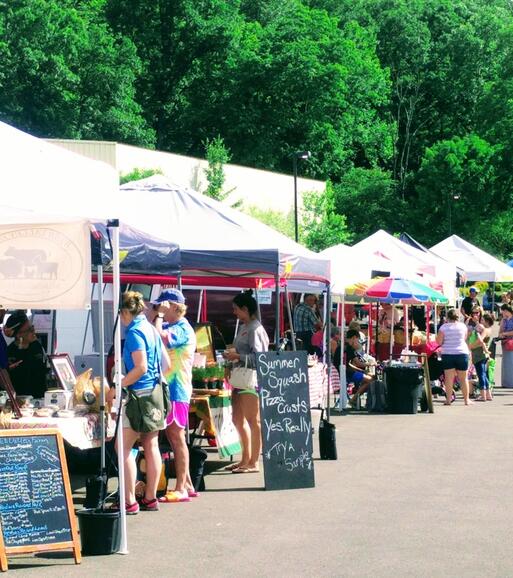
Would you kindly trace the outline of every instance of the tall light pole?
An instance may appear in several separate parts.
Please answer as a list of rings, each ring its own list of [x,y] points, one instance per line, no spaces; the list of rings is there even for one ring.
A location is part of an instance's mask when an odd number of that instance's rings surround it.
[[[448,193],[448,222],[449,236],[453,235],[452,234],[452,207],[453,201],[455,201],[459,200],[460,196],[459,194]]]
[[[311,156],[311,151],[299,151],[293,153],[293,164],[294,186],[294,212],[295,234],[295,241],[298,242],[298,210],[297,177],[297,163],[298,159],[303,160],[308,160]]]

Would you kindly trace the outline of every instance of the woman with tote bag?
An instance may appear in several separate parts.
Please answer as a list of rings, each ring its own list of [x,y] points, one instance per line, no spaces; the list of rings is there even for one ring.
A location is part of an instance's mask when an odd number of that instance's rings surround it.
[[[261,429],[259,411],[259,398],[256,389],[256,353],[267,351],[269,346],[269,338],[264,328],[258,319],[258,308],[257,303],[251,291],[237,294],[233,301],[233,312],[242,325],[232,347],[225,351],[224,357],[233,364],[231,373],[233,417],[233,422],[239,435],[242,448],[242,456],[240,462],[227,467],[234,473],[252,473],[260,471],[258,463],[261,450]]]

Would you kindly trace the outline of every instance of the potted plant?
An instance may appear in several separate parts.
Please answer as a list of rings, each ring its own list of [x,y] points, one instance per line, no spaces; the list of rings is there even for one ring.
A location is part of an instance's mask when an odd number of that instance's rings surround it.
[[[217,367],[215,366],[210,366],[206,368],[206,377],[207,385],[208,389],[216,389],[217,373]]]
[[[199,367],[193,367],[192,372],[192,383],[194,388],[203,388],[204,386],[205,368]]]
[[[217,369],[216,374],[217,372],[217,380],[216,385],[218,390],[220,390],[224,389],[224,385],[225,367],[223,366],[219,366],[215,369]]]

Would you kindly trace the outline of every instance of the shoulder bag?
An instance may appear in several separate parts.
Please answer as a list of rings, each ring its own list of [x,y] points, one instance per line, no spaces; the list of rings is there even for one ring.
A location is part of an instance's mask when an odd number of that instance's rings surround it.
[[[164,429],[166,424],[166,418],[170,410],[170,404],[169,387],[163,374],[158,351],[159,342],[163,351],[165,349],[161,339],[155,329],[155,357],[157,365],[158,376],[158,381],[150,394],[139,396],[133,391],[128,388],[128,396],[125,410],[132,429],[137,432],[146,433]]]
[[[255,369],[248,368],[247,363],[247,355],[246,357],[245,366],[238,366],[232,369],[229,381],[233,388],[237,389],[241,389],[256,390],[257,384],[257,373]]]

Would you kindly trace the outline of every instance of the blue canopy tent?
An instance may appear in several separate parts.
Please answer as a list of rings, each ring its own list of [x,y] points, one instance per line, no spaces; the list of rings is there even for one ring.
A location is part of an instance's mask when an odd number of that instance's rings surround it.
[[[133,280],[138,275],[157,275],[176,277],[180,272],[180,250],[178,245],[169,241],[163,241],[123,223],[119,223],[119,242],[121,258],[120,265],[122,280],[127,281]],[[106,222],[93,222],[92,224],[100,233],[104,240],[102,247],[101,262],[107,265],[112,262],[112,248],[109,230]],[[94,243],[92,238],[93,255],[98,246]],[[96,259],[98,262],[99,255]]]
[[[324,284],[329,283],[330,275],[329,262],[266,225],[243,213],[189,189],[173,185],[163,176],[158,175],[123,185],[119,189],[124,199],[124,214],[119,215],[128,223],[137,223],[138,227],[151,231],[162,239],[180,239],[182,275],[185,284],[205,284],[205,277],[209,277],[208,284],[241,287],[257,287],[269,280],[274,284],[275,280],[301,280],[318,281]],[[140,211],[141,198],[150,210]]]

